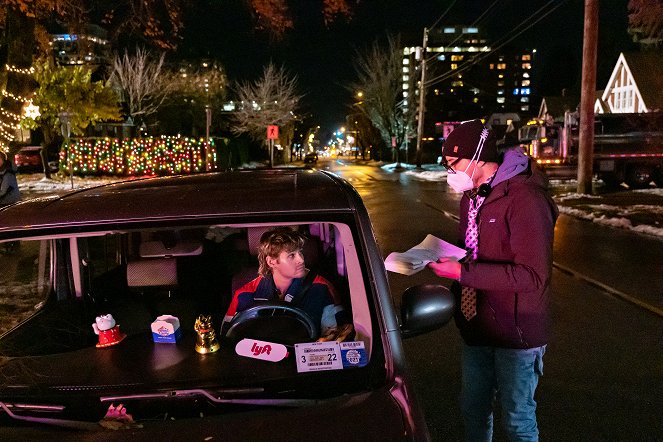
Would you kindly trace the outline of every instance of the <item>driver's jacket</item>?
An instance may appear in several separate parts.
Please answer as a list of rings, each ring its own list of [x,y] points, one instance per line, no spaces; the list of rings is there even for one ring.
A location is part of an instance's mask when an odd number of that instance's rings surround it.
[[[321,334],[338,325],[348,323],[347,319],[339,298],[331,283],[322,276],[316,275],[312,284],[303,296],[296,300],[293,306],[305,311],[320,328]],[[224,318],[223,330],[236,314],[255,305],[255,301],[279,301],[279,293],[270,274],[268,277],[259,276],[235,291],[232,300]],[[303,287],[304,278],[295,278],[284,296],[284,302],[292,302]]]

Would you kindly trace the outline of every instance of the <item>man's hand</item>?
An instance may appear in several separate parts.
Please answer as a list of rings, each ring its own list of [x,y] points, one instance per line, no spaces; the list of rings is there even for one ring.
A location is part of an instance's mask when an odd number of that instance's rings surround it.
[[[461,270],[461,264],[455,261],[448,258],[440,258],[437,262],[429,263],[428,266],[437,276],[456,280],[460,280]]]

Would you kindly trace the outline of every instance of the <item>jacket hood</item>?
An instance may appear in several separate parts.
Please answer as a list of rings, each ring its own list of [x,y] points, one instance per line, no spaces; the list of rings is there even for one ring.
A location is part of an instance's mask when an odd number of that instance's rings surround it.
[[[17,173],[17,166],[12,162],[8,160],[7,162],[6,160],[4,167],[0,168],[0,174],[4,175],[7,172],[15,174]]]
[[[500,164],[492,183],[491,182],[491,187],[495,187],[496,185],[509,179],[523,172],[529,167],[529,158],[519,149],[510,149],[505,151],[502,163]]]

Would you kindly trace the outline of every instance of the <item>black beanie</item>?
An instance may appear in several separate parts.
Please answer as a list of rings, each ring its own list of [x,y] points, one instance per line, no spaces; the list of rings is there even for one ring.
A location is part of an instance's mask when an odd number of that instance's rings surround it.
[[[453,130],[446,139],[442,148],[442,155],[457,158],[472,159],[476,153],[479,146],[481,135],[484,130],[487,132],[487,137],[483,144],[483,147],[478,158],[474,158],[478,161],[498,162],[498,154],[495,137],[493,132],[485,127],[479,119],[465,122],[460,125]]]

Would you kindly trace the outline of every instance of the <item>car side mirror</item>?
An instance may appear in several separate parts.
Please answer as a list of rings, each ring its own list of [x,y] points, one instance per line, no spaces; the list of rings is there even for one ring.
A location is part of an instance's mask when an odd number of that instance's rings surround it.
[[[453,296],[447,287],[442,285],[428,284],[424,284],[407,288],[402,297],[401,312],[401,333],[404,338],[415,336],[435,330],[446,324],[453,316],[455,302]]]

